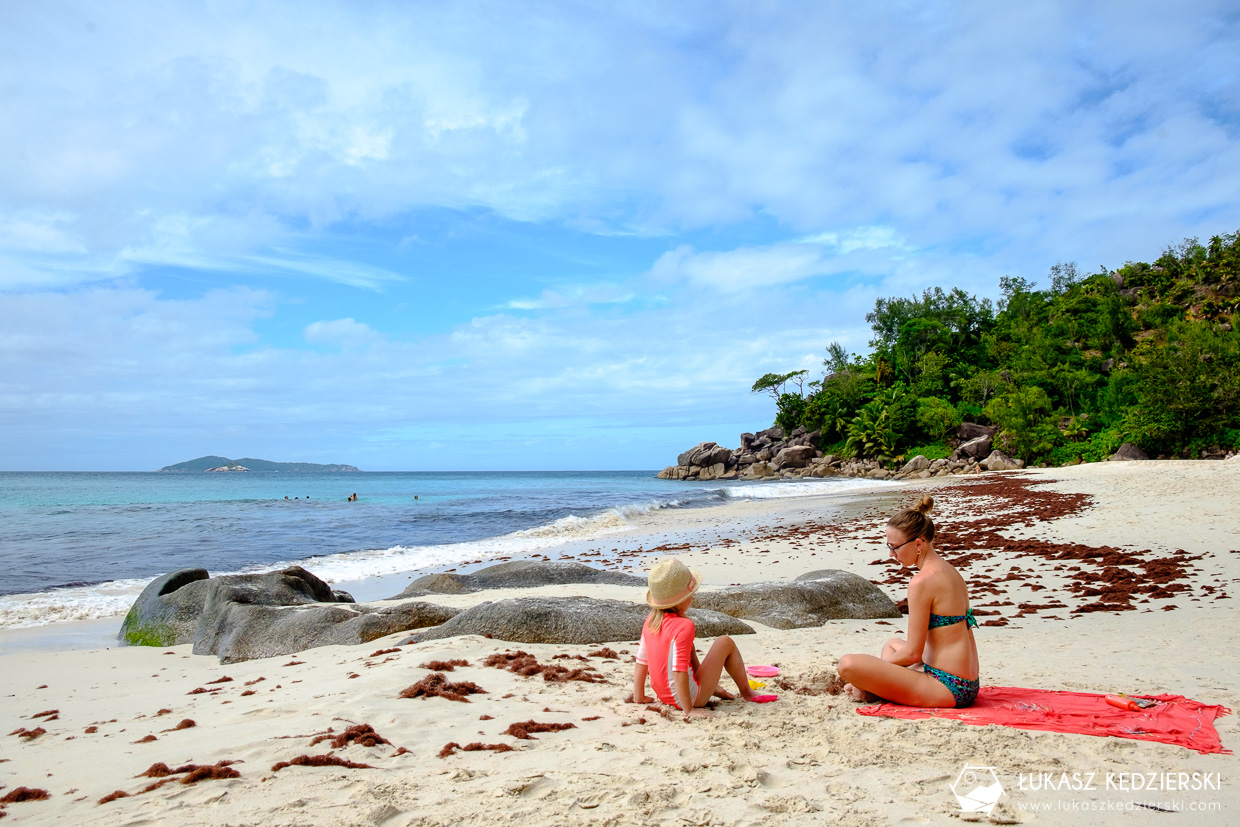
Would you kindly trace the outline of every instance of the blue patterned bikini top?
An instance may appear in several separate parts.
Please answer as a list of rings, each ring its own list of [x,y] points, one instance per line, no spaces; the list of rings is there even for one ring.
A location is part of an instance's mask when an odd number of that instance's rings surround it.
[[[968,626],[976,628],[978,625],[970,607],[964,615],[949,616],[939,615],[932,613],[929,616],[928,628],[933,629],[953,625],[962,621],[966,621]]]

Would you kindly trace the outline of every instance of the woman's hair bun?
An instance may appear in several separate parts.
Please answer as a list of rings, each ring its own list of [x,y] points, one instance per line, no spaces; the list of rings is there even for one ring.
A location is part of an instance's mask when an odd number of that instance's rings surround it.
[[[913,509],[923,514],[929,513],[932,509],[934,505],[934,499],[929,495],[919,498]]]

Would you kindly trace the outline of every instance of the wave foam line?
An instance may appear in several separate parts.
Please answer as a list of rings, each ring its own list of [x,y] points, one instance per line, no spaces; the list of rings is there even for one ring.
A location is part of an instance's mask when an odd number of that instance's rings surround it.
[[[829,480],[804,480],[781,482],[755,483],[750,485],[730,486],[724,489],[730,496],[739,499],[766,499],[823,496],[866,489],[903,487],[903,483],[879,480],[834,478]]]

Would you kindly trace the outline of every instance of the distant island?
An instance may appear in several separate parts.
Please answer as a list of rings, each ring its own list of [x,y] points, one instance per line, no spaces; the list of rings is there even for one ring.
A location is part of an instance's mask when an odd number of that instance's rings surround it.
[[[309,472],[360,472],[359,467],[343,464],[322,464],[299,462],[275,462],[267,460],[251,458],[243,458],[235,460],[219,456],[206,456],[160,468],[158,472],[186,473],[267,471],[304,473]]]

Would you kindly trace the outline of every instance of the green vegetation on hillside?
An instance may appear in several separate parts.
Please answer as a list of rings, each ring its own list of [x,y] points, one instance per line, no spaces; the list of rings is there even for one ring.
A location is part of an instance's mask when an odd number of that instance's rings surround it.
[[[340,464],[323,464],[292,462],[275,462],[261,459],[247,458],[232,460],[225,457],[211,455],[163,467],[160,472],[204,472],[211,469],[235,465],[239,465],[251,471],[312,472],[332,472],[359,471],[355,466]]]
[[[770,392],[777,400],[776,423],[789,431],[799,426],[821,431],[824,450],[856,456],[896,459],[916,453],[946,452],[945,442],[962,421],[999,425],[995,446],[1030,463],[1060,464],[1105,459],[1124,442],[1132,442],[1154,457],[1198,457],[1240,446],[1240,232],[1214,237],[1205,246],[1193,238],[1166,250],[1154,264],[1128,262],[1118,269],[1083,275],[1072,264],[1052,266],[1045,290],[1022,278],[1001,277],[999,303],[936,287],[912,298],[881,298],[866,318],[874,332],[869,356],[848,355],[837,342],[829,345],[825,376],[793,393],[784,383],[804,379],[797,373],[764,375],[752,390]]]

